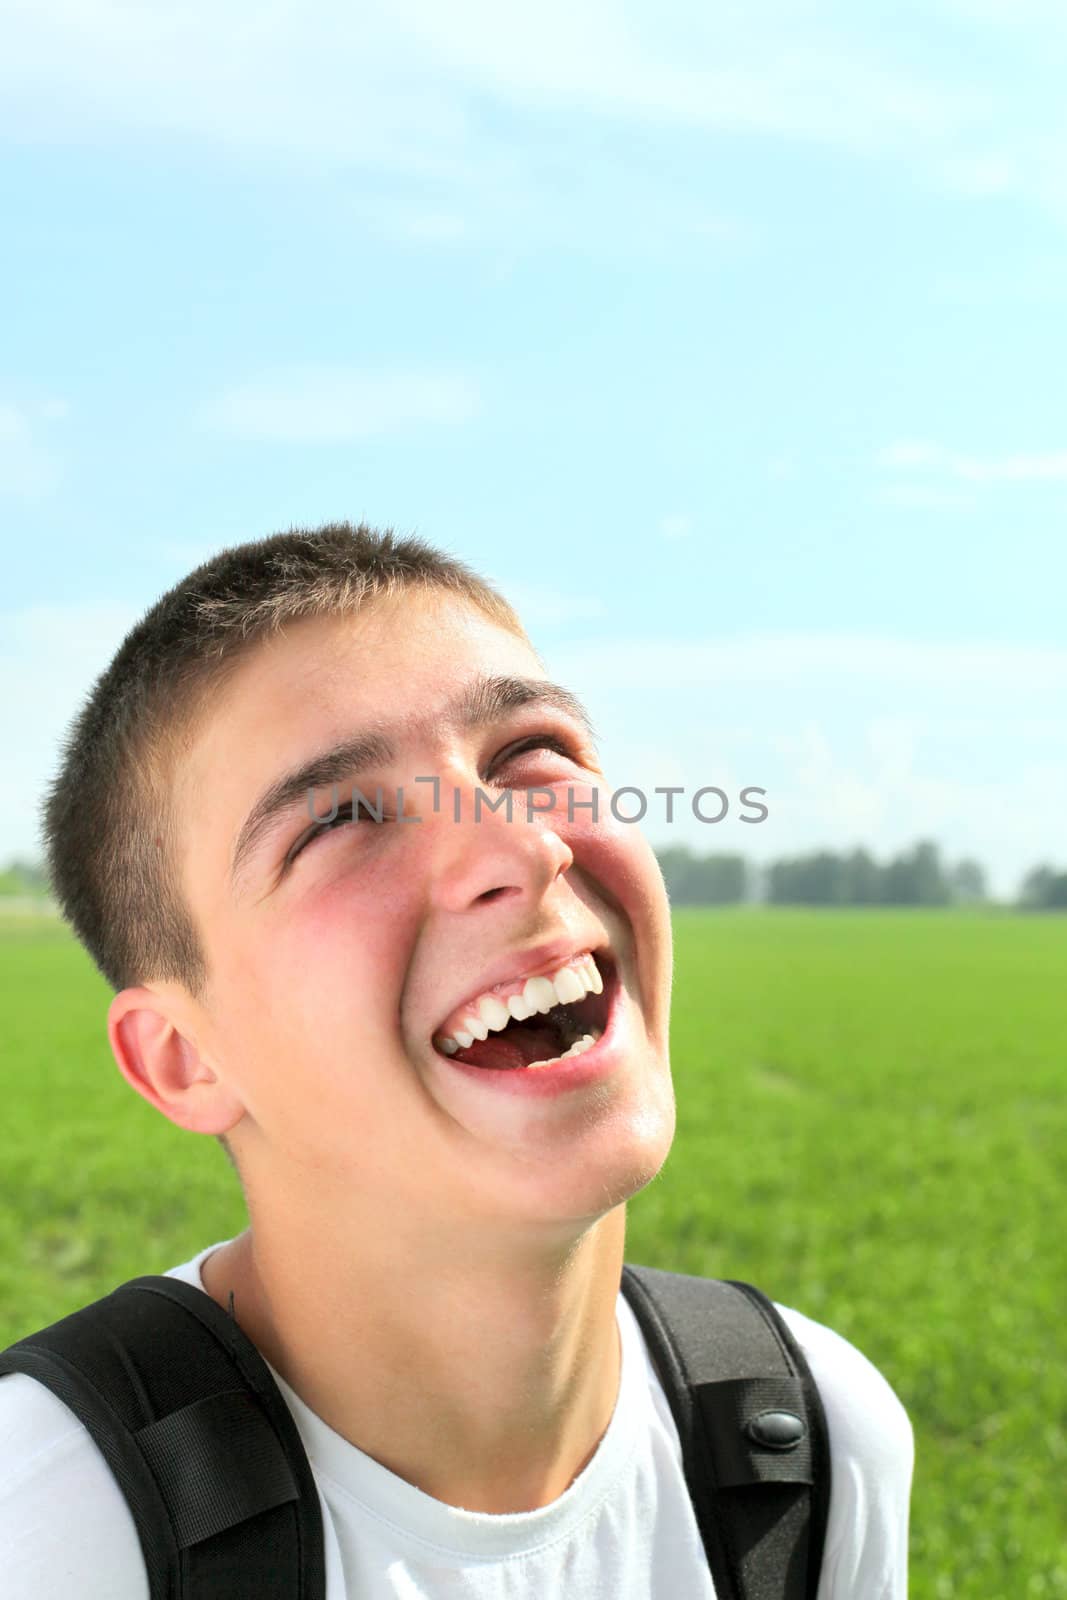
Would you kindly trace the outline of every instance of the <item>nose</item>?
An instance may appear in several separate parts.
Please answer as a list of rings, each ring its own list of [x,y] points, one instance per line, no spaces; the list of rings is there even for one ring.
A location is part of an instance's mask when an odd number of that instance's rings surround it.
[[[475,907],[511,900],[513,909],[522,909],[522,902],[536,908],[555,881],[573,864],[573,852],[552,826],[551,813],[528,812],[523,791],[512,791],[511,820],[504,808],[494,812],[483,806],[476,817],[470,789],[461,794],[460,816],[457,822],[454,794],[443,795],[442,813],[434,818],[436,837],[431,889],[438,908],[460,914]]]

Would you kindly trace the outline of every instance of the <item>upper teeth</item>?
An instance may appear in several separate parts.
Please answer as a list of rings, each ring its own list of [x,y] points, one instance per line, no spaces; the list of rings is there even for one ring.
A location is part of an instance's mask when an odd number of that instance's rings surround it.
[[[487,993],[463,1011],[449,1034],[437,1037],[436,1043],[445,1053],[452,1054],[461,1048],[468,1048],[475,1038],[483,1041],[490,1032],[502,1031],[511,1019],[522,1021],[537,1013],[546,1013],[556,1005],[574,1003],[583,999],[587,992],[602,993],[603,981],[590,952],[551,974],[529,978],[521,990],[505,999],[496,994]]]

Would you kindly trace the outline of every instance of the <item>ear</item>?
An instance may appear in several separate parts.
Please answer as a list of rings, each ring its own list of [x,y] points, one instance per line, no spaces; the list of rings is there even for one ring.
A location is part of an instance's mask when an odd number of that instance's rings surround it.
[[[196,1132],[211,1134],[227,1133],[243,1116],[245,1109],[235,1093],[219,1077],[208,1059],[200,1054],[195,1040],[181,1031],[183,1009],[178,1001],[147,987],[128,988],[115,995],[108,1012],[108,1038],[121,1074],[136,1092],[177,1126]]]

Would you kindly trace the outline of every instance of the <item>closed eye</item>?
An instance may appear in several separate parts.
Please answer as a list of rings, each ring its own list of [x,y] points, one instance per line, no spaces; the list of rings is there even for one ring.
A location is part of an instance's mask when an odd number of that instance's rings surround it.
[[[324,817],[315,822],[300,835],[285,857],[287,866],[307,846],[326,833],[341,825],[354,822],[353,805],[356,795],[352,800],[339,806],[335,815]],[[377,823],[380,818],[361,803],[359,807],[358,822],[363,823]],[[392,820],[382,809],[380,822]]]
[[[566,741],[556,735],[548,733],[540,733],[528,737],[507,748],[496,759],[490,771],[495,771],[497,767],[523,754],[540,749],[546,749],[577,762],[578,757]]]
[[[526,737],[507,747],[495,758],[484,780],[491,783],[498,769],[526,754],[541,750],[548,750],[581,767],[586,764],[577,742],[546,731]],[[358,817],[352,816],[355,797],[347,803],[339,805],[336,814],[316,820],[298,838],[285,857],[285,866],[289,865],[307,846],[337,827],[357,821],[362,823],[394,820],[383,810],[380,818],[363,804],[358,805]],[[379,803],[376,809],[381,811],[380,794],[376,797]]]

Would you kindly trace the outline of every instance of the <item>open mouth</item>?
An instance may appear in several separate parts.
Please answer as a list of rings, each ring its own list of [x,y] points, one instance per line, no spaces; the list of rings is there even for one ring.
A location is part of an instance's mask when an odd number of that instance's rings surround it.
[[[453,1033],[435,1033],[432,1043],[439,1053],[470,1066],[499,1070],[512,1070],[544,1065],[583,1053],[595,1044],[607,1027],[616,979],[615,966],[606,948],[574,959],[556,973],[529,980],[518,994],[506,998],[488,995],[466,1015],[450,1023]]]

